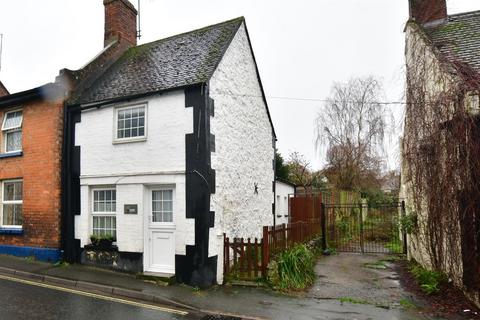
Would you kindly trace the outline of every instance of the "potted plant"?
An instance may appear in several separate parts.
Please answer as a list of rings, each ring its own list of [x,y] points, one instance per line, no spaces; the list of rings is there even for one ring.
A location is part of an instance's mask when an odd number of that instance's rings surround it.
[[[105,235],[101,236],[95,235],[91,235],[90,239],[93,246],[94,246],[100,249],[110,249],[112,246],[114,239],[112,235]]]
[[[91,244],[94,246],[98,246],[99,240],[100,237],[97,235],[94,234],[90,236]]]
[[[112,235],[106,235],[101,237],[100,237],[98,245],[100,248],[107,249],[111,248],[113,243],[114,239]]]

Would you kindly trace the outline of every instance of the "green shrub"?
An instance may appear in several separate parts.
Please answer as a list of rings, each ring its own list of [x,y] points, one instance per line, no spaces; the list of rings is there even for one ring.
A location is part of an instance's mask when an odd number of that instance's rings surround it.
[[[417,281],[423,291],[427,294],[434,294],[439,292],[440,288],[440,284],[444,281],[446,277],[442,273],[433,271],[426,270],[421,266],[417,264],[411,264],[410,271],[413,275]]]
[[[403,215],[400,220],[400,222],[401,230],[407,233],[408,234],[414,234],[417,228],[418,224],[417,219],[417,215],[414,213],[412,213],[408,215]]]
[[[106,235],[98,235],[92,234],[90,237],[91,243],[94,245],[99,245],[101,241],[107,241],[112,242],[115,240],[113,236],[108,234]]]
[[[284,290],[293,290],[304,289],[313,284],[315,277],[314,269],[316,260],[314,253],[308,249],[305,245],[299,245],[280,254],[277,259],[276,263],[272,264],[273,269],[269,276],[270,283],[276,288]]]

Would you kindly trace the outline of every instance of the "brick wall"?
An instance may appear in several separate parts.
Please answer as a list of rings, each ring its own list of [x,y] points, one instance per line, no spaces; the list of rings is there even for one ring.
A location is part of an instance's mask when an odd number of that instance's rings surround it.
[[[105,12],[105,46],[114,38],[119,36],[128,41],[131,45],[135,46],[137,42],[137,12],[133,5],[127,0],[104,0]]]
[[[434,21],[447,18],[447,7],[446,0],[409,0],[410,10],[410,18],[414,18],[418,23],[423,24]]]
[[[0,97],[4,96],[9,94],[8,90],[6,88],[2,83],[0,80]]]
[[[23,155],[19,157],[0,159],[0,181],[16,178],[23,178],[23,235],[0,235],[0,245],[10,245],[55,248],[60,248],[61,186],[61,159],[63,128],[63,102],[34,101],[22,105],[23,109]],[[4,112],[9,108],[0,110],[0,119],[3,119]]]

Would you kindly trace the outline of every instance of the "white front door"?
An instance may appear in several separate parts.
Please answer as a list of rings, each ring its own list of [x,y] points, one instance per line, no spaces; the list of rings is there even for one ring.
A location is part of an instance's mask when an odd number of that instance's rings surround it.
[[[175,235],[174,212],[174,189],[164,188],[149,189],[147,198],[149,202],[146,227],[146,237],[145,264],[144,268],[147,272],[175,274]]]

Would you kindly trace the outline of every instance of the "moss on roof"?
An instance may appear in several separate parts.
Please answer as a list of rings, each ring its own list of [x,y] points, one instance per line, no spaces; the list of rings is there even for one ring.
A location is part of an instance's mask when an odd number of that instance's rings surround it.
[[[208,81],[216,69],[237,31],[245,19],[241,17],[217,24],[134,47],[126,51],[93,85],[72,102],[73,104],[94,102],[158,91],[176,88]]]
[[[425,29],[427,36],[431,39],[433,43],[442,54],[449,59],[466,64],[475,70],[480,72],[480,11],[476,11],[459,14],[450,15],[446,21],[439,25],[430,26]]]
[[[443,25],[439,28],[438,28],[437,32],[444,33],[449,33],[461,31],[462,29],[466,28],[466,24],[462,22],[455,22],[457,23],[452,23]]]

